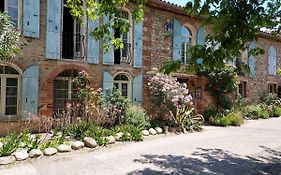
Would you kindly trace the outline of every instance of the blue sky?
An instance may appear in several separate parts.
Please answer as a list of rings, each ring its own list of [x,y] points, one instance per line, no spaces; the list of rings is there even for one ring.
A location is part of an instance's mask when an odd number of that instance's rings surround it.
[[[185,4],[190,0],[165,0],[169,2],[170,2],[183,6],[187,5]]]

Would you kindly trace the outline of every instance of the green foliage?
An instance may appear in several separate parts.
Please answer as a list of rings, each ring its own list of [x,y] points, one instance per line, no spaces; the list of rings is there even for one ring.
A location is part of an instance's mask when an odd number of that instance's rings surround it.
[[[273,93],[270,93],[266,95],[262,95],[260,99],[261,102],[267,104],[265,105],[270,105],[274,104],[278,99],[279,101],[279,96],[278,98],[277,94]]]
[[[90,31],[94,38],[98,40],[103,40],[107,49],[111,43],[115,48],[122,48],[123,44],[120,38],[115,38],[114,33],[110,33],[110,29],[116,30],[116,29],[120,30],[121,35],[130,31],[130,23],[126,20],[122,20],[122,10],[129,2],[133,2],[136,6],[131,10],[133,19],[137,22],[143,21],[144,15],[144,6],[147,0],[117,0],[119,1],[112,0],[100,1],[90,0],[86,1],[74,0],[67,0],[66,3],[69,8],[71,8],[71,14],[81,22],[85,12],[89,19],[93,20],[93,21],[101,17],[108,16],[109,18],[109,23],[105,24],[101,24],[99,27],[92,31]]]
[[[58,131],[53,129],[51,132],[51,136],[49,140],[48,138],[47,142],[44,142],[44,143],[40,145],[40,148],[43,150],[50,147],[54,147],[54,148],[65,142],[65,139],[63,133],[61,136],[58,132]]]
[[[21,142],[23,142],[26,146],[26,147],[30,152],[30,150],[39,148],[40,142],[41,144],[40,137],[41,139],[40,135],[31,135],[28,130],[25,130],[21,132],[20,137]]]
[[[262,109],[261,110],[260,106],[256,105],[249,105],[242,109],[243,112],[245,117],[247,118],[245,119],[258,119],[259,117],[258,115]]]
[[[206,69],[201,72],[202,74],[207,76],[209,80],[208,85],[207,83],[206,88],[214,98],[216,103],[216,107],[218,108],[225,109],[232,109],[233,105],[233,103],[230,99],[229,94],[231,94],[237,92],[237,74],[234,68],[230,67],[226,67],[224,68],[216,68],[212,70],[210,70]]]
[[[93,123],[89,122],[77,122],[79,123],[75,123],[71,124],[65,128],[63,130],[63,134],[66,135],[70,136],[76,139],[81,140],[85,137],[90,136],[93,132],[95,130],[99,129],[99,127]]]
[[[171,72],[175,72],[179,70],[181,66],[181,61],[179,60],[176,61],[172,60],[168,62],[167,62],[161,67],[160,72],[164,74],[170,74]]]
[[[19,135],[18,135],[14,133],[12,134],[10,134],[3,138],[1,141],[3,144],[2,148],[1,146],[0,149],[0,156],[8,156],[12,154],[18,147],[20,142]]]
[[[279,1],[263,0],[264,1],[232,0],[210,0],[206,1],[196,0],[193,2],[189,2],[185,8],[186,12],[195,15],[200,15],[204,16],[204,20],[203,25],[207,25],[212,32],[206,36],[206,42],[205,47],[199,46],[193,46],[190,50],[192,57],[189,66],[193,68],[199,67],[196,63],[197,58],[203,58],[203,65],[210,68],[219,67],[225,67],[225,61],[233,60],[233,58],[239,58],[242,52],[249,49],[249,41],[255,41],[259,34],[262,28],[272,29],[275,31],[280,32],[281,25],[279,25],[280,21],[275,19],[280,18],[281,6]],[[251,54],[256,55],[264,53],[261,49],[252,50]]]
[[[223,114],[219,114],[213,117],[210,117],[210,121],[211,125],[220,126],[226,127],[227,126],[239,126],[243,124],[244,122],[244,120],[241,113],[239,112],[234,111],[232,112],[231,112],[225,115]]]
[[[202,125],[204,121],[204,119],[202,115],[196,114],[194,116],[194,110],[195,110],[193,106],[192,105],[188,105],[186,106],[182,106],[177,108],[177,112],[174,118],[176,123],[180,129],[185,132],[185,130],[192,131],[201,131],[202,129]]]
[[[226,117],[228,118],[230,125],[235,126],[241,126],[244,122],[243,116],[241,112],[233,111],[234,112],[230,112],[229,115],[228,113]]]
[[[208,108],[204,111],[203,116],[205,121],[209,121],[210,117],[213,117],[217,115],[218,111],[216,108],[208,107],[210,108]]]
[[[138,128],[143,129],[148,129],[146,128],[150,127],[149,117],[146,114],[144,110],[140,107],[136,106],[132,104],[130,104],[125,110],[125,124],[132,125]]]
[[[3,60],[15,57],[15,56],[18,52],[20,49],[21,44],[20,39],[20,33],[16,30],[12,21],[11,22],[11,17],[10,17],[5,13],[1,13],[0,11],[0,60]]]
[[[106,110],[107,116],[111,121],[111,125],[115,125],[122,124],[124,121],[126,107],[127,109],[129,104],[128,99],[120,94],[116,89],[114,89],[109,91],[108,91],[104,97],[103,108]]]
[[[115,133],[122,132],[125,134],[119,139],[122,141],[141,141],[143,140],[143,136],[140,128],[138,128],[133,125],[125,124],[127,125],[123,125],[117,126],[114,130],[117,132]]]
[[[272,115],[275,117],[280,117],[281,115],[281,107],[274,105],[272,109]]]

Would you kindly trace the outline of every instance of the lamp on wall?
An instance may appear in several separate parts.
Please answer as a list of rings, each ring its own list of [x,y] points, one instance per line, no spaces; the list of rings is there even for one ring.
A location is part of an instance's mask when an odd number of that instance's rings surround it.
[[[172,22],[169,22],[165,23],[165,36],[171,36],[172,34],[173,27],[173,23]]]

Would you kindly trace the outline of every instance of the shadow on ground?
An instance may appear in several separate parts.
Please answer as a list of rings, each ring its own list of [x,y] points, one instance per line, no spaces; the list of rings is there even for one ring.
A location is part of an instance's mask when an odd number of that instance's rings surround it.
[[[270,149],[265,147],[260,147],[265,150],[261,154],[255,155],[252,157],[245,157],[220,149],[205,149],[199,148],[188,157],[183,156],[169,155],[142,155],[142,158],[134,160],[134,162],[144,164],[149,167],[153,167],[153,169],[149,168],[146,168],[142,170],[139,170],[128,173],[128,175],[151,174],[180,174],[185,175],[192,174],[215,174],[238,175],[253,175],[260,174],[281,175],[281,152],[279,151]]]

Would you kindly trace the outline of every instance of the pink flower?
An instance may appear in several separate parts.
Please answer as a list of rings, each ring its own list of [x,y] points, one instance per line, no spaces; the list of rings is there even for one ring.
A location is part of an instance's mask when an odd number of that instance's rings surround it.
[[[102,93],[102,88],[98,88],[97,91],[99,94]]]

